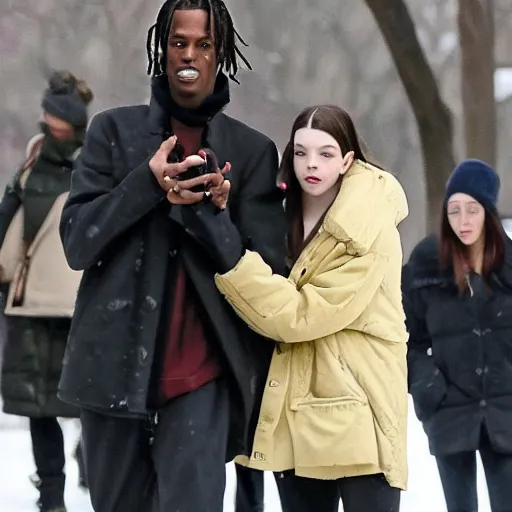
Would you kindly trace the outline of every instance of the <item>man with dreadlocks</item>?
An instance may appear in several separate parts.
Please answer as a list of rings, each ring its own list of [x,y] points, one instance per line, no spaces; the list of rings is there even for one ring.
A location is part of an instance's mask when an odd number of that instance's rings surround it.
[[[229,174],[230,191],[229,212],[248,245],[261,254],[277,273],[285,270],[285,224],[281,193],[276,186],[278,156],[275,144],[259,132],[221,113],[229,100],[228,76],[236,82],[237,58],[244,60],[236,43],[240,40],[223,0],[167,0],[148,34],[149,71],[152,75],[151,104],[120,108],[98,114],[92,121],[73,174],[71,190],[61,218],[61,235],[70,267],[84,272],[78,295],[60,385],[60,398],[81,407],[85,461],[93,507],[96,512],[200,512],[222,512],[225,483],[225,462],[242,453],[250,453],[259,403],[265,382],[273,345],[248,329],[223,300],[214,285],[215,262],[176,221],[184,209],[212,198],[209,187],[224,187],[224,174]],[[194,175],[195,169],[214,153],[219,164],[205,174]]]

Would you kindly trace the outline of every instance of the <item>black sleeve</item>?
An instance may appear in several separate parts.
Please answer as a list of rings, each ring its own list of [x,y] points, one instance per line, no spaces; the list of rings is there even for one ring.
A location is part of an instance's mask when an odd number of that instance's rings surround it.
[[[212,203],[202,202],[198,204],[180,207],[173,207],[170,211],[170,218],[182,226],[187,234],[206,249],[209,255],[216,265],[217,272],[225,273],[234,268],[242,256],[244,251],[243,243],[237,228],[233,223],[230,217],[229,206],[223,211],[218,210]]]
[[[104,253],[118,237],[154,208],[159,202],[165,198],[165,194],[154,177],[149,167],[150,157],[129,173],[127,177],[119,184],[114,183],[113,173],[111,141],[108,134],[109,120],[107,112],[96,116],[92,122],[85,139],[83,148],[76,162],[72,177],[70,194],[64,207],[60,225],[60,232],[69,266],[75,270],[84,270],[91,267],[101,260]]]
[[[283,193],[277,186],[278,158],[277,148],[273,142],[269,141],[253,167],[242,184],[232,211],[232,218],[240,232],[245,247],[258,252],[275,273],[284,274],[285,270],[286,244],[286,223],[283,206]]]
[[[420,422],[428,419],[439,407],[447,392],[447,384],[444,376],[437,366],[431,354],[432,344],[425,321],[421,294],[420,290],[411,290],[403,294],[403,301],[409,338],[407,359],[408,363],[408,375],[409,391],[413,398],[416,414]]]
[[[9,227],[21,203],[21,198],[19,192],[18,182],[20,173],[17,173],[15,176],[7,186],[5,190],[4,195],[0,204],[0,247],[2,246]]]
[[[277,152],[274,144],[270,142],[257,160],[255,166],[249,170],[233,203],[228,200],[227,210],[220,212],[209,202],[194,205],[174,207],[170,210],[170,218],[183,227],[185,232],[205,248],[216,263],[218,272],[224,273],[232,269],[241,257],[246,248],[258,252],[272,268],[274,272],[283,274],[285,269],[285,221],[281,193],[276,183],[278,165]]]

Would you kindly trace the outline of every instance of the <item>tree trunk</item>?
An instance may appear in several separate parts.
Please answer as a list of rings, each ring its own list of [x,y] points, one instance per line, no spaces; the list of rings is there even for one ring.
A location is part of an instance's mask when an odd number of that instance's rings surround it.
[[[387,44],[411,105],[417,123],[422,151],[427,191],[427,230],[434,233],[438,226],[443,202],[446,181],[455,164],[453,149],[453,130],[451,113],[443,101],[432,69],[428,62],[417,37],[413,20],[403,0],[366,0],[367,5],[372,12]],[[389,142],[399,144],[399,140]]]
[[[462,78],[461,83],[463,107],[466,156],[470,158],[479,158],[486,161],[492,166],[496,166],[497,136],[497,128],[496,109],[494,93],[494,78],[495,68],[494,41],[495,37],[493,0],[459,0],[458,22],[462,69]]]

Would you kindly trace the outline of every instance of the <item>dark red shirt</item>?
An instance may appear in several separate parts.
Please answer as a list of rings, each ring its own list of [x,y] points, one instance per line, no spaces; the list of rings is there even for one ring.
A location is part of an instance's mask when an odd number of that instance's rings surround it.
[[[182,260],[178,255],[174,285],[171,297],[171,306],[169,326],[163,356],[164,357],[159,385],[160,399],[165,402],[175,397],[197,389],[219,376],[221,372],[221,365],[214,349],[205,337],[204,324],[199,315],[199,298],[187,274]],[[202,133],[202,129],[191,128],[181,125],[173,126],[173,130],[179,141],[185,149],[185,156],[196,154],[200,148]]]

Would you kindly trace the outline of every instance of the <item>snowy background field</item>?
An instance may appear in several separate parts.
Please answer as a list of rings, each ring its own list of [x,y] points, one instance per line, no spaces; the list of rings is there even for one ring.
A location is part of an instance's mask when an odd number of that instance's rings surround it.
[[[27,424],[24,419],[4,415],[0,413],[0,512],[36,512],[37,493],[30,483],[28,477],[34,470]],[[426,439],[420,424],[415,419],[411,403],[409,434],[409,457],[410,479],[409,490],[403,494],[401,512],[442,512],[446,510],[443,499],[441,487],[434,460],[429,454]],[[92,512],[88,496],[77,487],[77,466],[71,456],[78,434],[78,429],[75,422],[67,420],[62,422],[67,443],[68,458],[66,499],[69,512]],[[266,512],[280,512],[279,500],[272,475],[266,474]],[[224,512],[234,512],[233,504],[236,481],[234,468],[230,464],[227,468],[228,476]],[[479,466],[479,480],[480,512],[490,512],[482,469]]]

